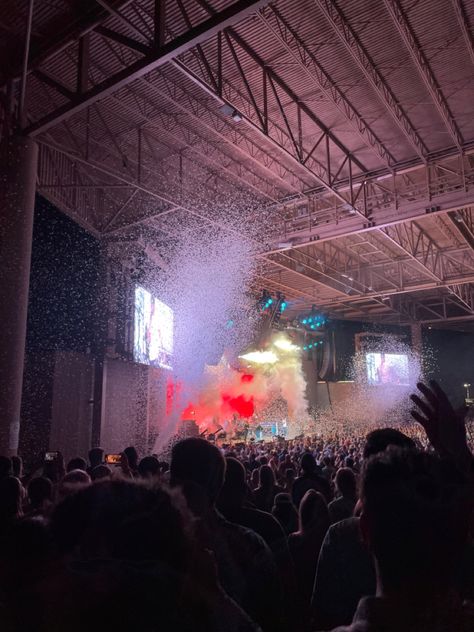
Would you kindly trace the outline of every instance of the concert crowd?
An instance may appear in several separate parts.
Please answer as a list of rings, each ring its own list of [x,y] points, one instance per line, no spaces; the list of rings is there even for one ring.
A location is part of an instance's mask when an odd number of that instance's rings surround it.
[[[461,413],[454,411],[442,389],[434,381],[412,396],[414,421],[401,420],[397,427],[328,432],[292,440],[234,442],[223,446],[199,437],[176,441],[166,462],[154,455],[138,455],[135,447],[126,448],[114,464],[98,447],[65,463],[60,453],[48,453],[40,468],[24,472],[21,457],[0,457],[0,623],[2,631],[75,632],[115,631],[298,632],[465,632],[474,630],[474,474],[473,447]]]

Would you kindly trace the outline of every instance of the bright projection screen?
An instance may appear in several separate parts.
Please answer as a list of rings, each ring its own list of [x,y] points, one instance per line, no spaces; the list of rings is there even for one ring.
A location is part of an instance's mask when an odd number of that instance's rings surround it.
[[[173,324],[174,318],[172,309],[154,296],[147,290],[138,284],[135,288],[134,323],[134,360],[139,363],[170,369],[172,368],[173,345]]]
[[[373,352],[366,354],[367,375],[368,383],[374,385],[392,384],[399,385],[409,385],[409,366],[407,354],[381,353]]]

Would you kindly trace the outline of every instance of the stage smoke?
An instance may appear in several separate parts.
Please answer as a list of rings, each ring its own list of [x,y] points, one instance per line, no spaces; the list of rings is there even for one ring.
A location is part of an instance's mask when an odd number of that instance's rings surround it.
[[[167,287],[165,291],[175,312],[175,342],[173,364],[173,375],[175,383],[180,384],[179,395],[173,403],[172,411],[167,418],[157,441],[156,450],[160,450],[178,429],[181,417],[188,404],[199,400],[200,394],[209,388],[209,372],[204,369],[211,358],[221,357],[223,349],[237,345],[242,349],[252,338],[252,322],[248,319],[239,319],[231,329],[225,324],[232,321],[235,311],[246,309],[246,294],[252,274],[254,260],[251,242],[243,238],[237,239],[233,233],[218,229],[208,229],[197,239],[195,234],[183,233],[176,246],[169,266]],[[215,410],[215,402],[206,403],[206,408]]]

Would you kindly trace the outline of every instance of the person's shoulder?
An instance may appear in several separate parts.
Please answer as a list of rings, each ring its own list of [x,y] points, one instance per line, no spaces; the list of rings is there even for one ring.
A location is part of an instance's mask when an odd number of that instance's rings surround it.
[[[341,533],[359,531],[360,527],[360,519],[357,517],[349,517],[335,524],[330,526],[329,530],[333,532],[343,532]]]
[[[240,540],[244,541],[253,548],[267,549],[267,546],[263,538],[250,528],[231,522],[226,519],[222,516],[219,516],[219,526],[228,536],[234,540]]]
[[[326,541],[336,541],[356,538],[360,538],[360,522],[358,517],[350,517],[337,522],[331,525],[328,530],[326,536]]]

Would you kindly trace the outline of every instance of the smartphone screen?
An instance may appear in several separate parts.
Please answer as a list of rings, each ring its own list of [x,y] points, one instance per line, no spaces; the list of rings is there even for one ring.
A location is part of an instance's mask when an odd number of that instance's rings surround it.
[[[59,455],[59,453],[58,451],[55,451],[51,452],[46,452],[45,455],[45,461],[49,462],[53,461],[57,459]]]
[[[111,465],[120,465],[121,463],[122,458],[121,454],[107,454],[105,458],[105,463]]]

